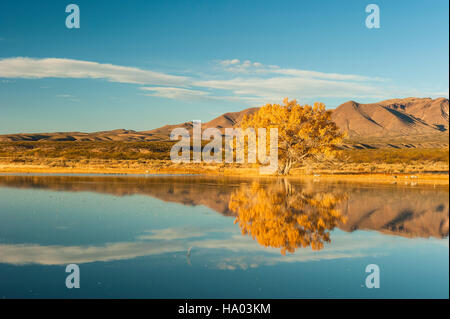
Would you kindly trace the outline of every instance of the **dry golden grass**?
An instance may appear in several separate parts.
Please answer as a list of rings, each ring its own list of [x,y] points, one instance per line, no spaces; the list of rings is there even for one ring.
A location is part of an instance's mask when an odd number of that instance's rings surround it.
[[[231,176],[259,176],[259,168],[235,164],[176,164],[166,160],[150,160],[141,162],[130,160],[86,160],[82,161],[72,160],[44,160],[29,159],[19,163],[14,163],[3,158],[0,162],[0,173],[60,173],[83,174],[87,173],[94,174],[197,174]],[[384,182],[426,183],[443,184],[448,185],[448,166],[444,163],[435,163],[427,165],[413,165],[404,167],[397,164],[371,164],[377,168],[372,170],[372,166],[359,164],[344,164],[339,167],[331,168],[322,164],[314,164],[293,168],[289,178],[307,178],[325,180],[334,179],[367,182]]]
[[[409,148],[397,149],[393,148],[375,149],[345,150],[337,157],[344,161],[352,163],[368,163],[401,164],[409,164],[415,162],[438,162],[449,163],[449,149],[448,148]]]
[[[169,159],[169,152],[173,142],[9,142],[0,144],[0,173],[67,173],[132,174],[194,174],[256,176],[260,174],[256,165],[225,164],[182,164],[172,163]],[[449,163],[448,158],[448,148],[442,149],[388,149],[366,150],[344,150],[334,161],[322,162],[308,162],[294,167],[291,172],[291,178],[302,176],[306,178],[368,180],[390,182],[405,181],[413,183],[417,180],[423,181],[428,180],[448,184]]]

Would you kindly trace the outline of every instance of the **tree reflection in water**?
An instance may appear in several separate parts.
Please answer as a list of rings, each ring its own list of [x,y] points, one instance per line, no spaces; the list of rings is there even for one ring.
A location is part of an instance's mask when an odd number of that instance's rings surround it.
[[[280,248],[283,255],[287,252],[294,253],[297,247],[310,247],[314,250],[319,250],[323,248],[324,242],[330,242],[330,231],[340,223],[345,223],[346,219],[337,207],[340,202],[346,198],[346,194],[340,194],[315,191],[291,185],[287,180],[283,179],[275,184],[266,186],[256,182],[250,185],[244,185],[232,193],[229,203],[229,207],[236,215],[235,223],[238,223],[243,235],[250,235],[260,244],[266,247],[273,247]]]

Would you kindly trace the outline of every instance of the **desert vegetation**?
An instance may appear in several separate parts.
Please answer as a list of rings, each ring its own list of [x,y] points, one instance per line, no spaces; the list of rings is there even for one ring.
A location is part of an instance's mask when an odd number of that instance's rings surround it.
[[[174,142],[47,142],[0,142],[0,172],[66,172],[81,173],[85,172],[106,173],[196,173],[234,175],[250,175],[257,174],[257,169],[254,165],[246,164],[207,164],[203,163],[195,164],[177,164],[170,161],[170,149]],[[290,175],[347,174],[398,174],[435,173],[448,174],[449,168],[449,147],[424,149],[409,148],[399,149],[391,148],[369,149],[343,149],[336,153],[335,158],[326,160],[317,160],[313,157],[308,158],[300,163],[295,163],[290,170]]]
[[[88,159],[121,160],[133,160],[146,159],[159,160],[170,159],[170,149],[174,143],[169,141],[165,142],[156,141],[154,142],[98,142],[86,141],[80,142],[64,141],[48,142],[50,141],[38,142],[31,142],[23,141],[21,142],[6,142],[0,143],[0,157],[5,158],[11,158],[17,161],[25,160],[26,158],[47,159],[82,160]]]
[[[385,148],[383,149],[371,149],[349,150],[342,151],[338,156],[339,160],[351,163],[356,163],[393,164],[401,164],[426,163],[424,162],[433,163],[449,163],[449,148],[430,148],[428,149],[412,148],[397,149],[393,148]]]
[[[337,154],[338,150],[337,146],[341,143],[345,135],[338,128],[331,118],[331,112],[326,110],[324,104],[315,102],[314,106],[306,105],[302,106],[298,104],[296,100],[289,101],[286,97],[282,104],[268,104],[262,107],[252,115],[245,116],[241,124],[242,129],[253,128],[263,128],[268,129],[275,128],[278,132],[278,154],[279,164],[278,175],[287,175],[293,166],[300,163],[309,158],[313,158],[317,160],[325,158],[332,158]],[[265,145],[271,145],[267,141]],[[268,141],[270,136],[266,136]]]
[[[432,174],[442,179],[448,177],[449,166],[448,119],[448,99],[408,98],[387,100],[372,104],[362,104],[351,101],[344,103],[334,110],[327,110],[323,104],[300,105],[294,100],[285,99],[282,104],[268,104],[259,108],[251,108],[238,112],[226,113],[204,124],[204,128],[215,128],[223,133],[226,128],[266,128],[266,154],[270,139],[270,130],[275,127],[278,132],[278,175],[304,176],[345,175],[360,176],[382,174],[395,179],[397,174]],[[173,163],[170,158],[170,152],[176,141],[169,140],[170,132],[175,128],[184,128],[192,133],[192,123],[187,122],[177,125],[168,125],[154,130],[138,132],[124,129],[89,133],[72,132],[19,134],[0,135],[0,172],[117,173],[194,173],[219,175],[258,175],[259,164],[239,163]],[[211,141],[203,140],[201,151]],[[222,155],[224,159],[226,145],[222,143]],[[194,153],[191,145],[191,158]]]

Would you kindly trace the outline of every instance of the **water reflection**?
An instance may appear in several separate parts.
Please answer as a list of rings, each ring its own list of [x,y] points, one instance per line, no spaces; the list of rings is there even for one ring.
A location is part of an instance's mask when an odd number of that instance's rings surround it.
[[[373,297],[373,290],[360,290],[366,264],[379,263],[385,269],[398,269],[376,297],[448,297],[448,239],[441,239],[448,236],[448,187],[330,183],[308,181],[188,176],[180,177],[0,176],[0,297],[74,297],[77,292],[79,297],[194,298],[236,298]],[[82,270],[82,289],[76,292],[64,286],[65,264],[78,263]],[[416,283],[413,287],[405,285],[412,277]]]
[[[324,242],[331,242],[329,231],[334,229],[338,224],[345,223],[346,219],[337,206],[347,195],[328,192],[317,192],[312,189],[292,185],[285,179],[265,187],[254,181],[250,186],[244,185],[232,193],[228,207],[237,214],[235,222],[240,226],[243,235],[250,235],[260,244],[266,247],[273,247],[280,248],[283,255],[287,252],[294,253],[297,247],[310,247],[314,250],[322,250]]]
[[[295,181],[290,181],[291,188],[309,192],[335,194],[332,196],[340,196],[346,194],[346,198],[341,198],[335,209],[339,209],[347,222],[343,223],[338,221],[335,226],[345,231],[352,232],[358,230],[374,230],[385,234],[409,237],[424,237],[447,238],[449,233],[449,207],[448,186],[441,186],[381,185],[359,184],[342,182],[328,183],[318,183]],[[260,188],[265,190],[281,188],[280,196],[287,196],[286,203],[295,199],[274,180],[261,180],[257,179],[191,176],[142,177],[84,176],[14,176],[0,175],[0,187],[28,189],[36,189],[71,192],[93,192],[118,196],[141,195],[150,196],[166,202],[178,203],[187,206],[205,206],[225,216],[235,216],[236,211],[231,210],[229,206],[232,194],[242,187],[247,188],[252,181],[257,182]]]

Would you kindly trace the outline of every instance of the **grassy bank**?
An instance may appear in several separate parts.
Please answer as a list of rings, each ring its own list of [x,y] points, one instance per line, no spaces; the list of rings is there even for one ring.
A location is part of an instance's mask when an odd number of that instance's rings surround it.
[[[171,163],[169,153],[173,142],[113,142],[8,142],[0,143],[0,172],[7,173],[91,173],[140,174],[151,173],[227,175],[258,175],[258,167],[250,165],[228,164],[181,164]],[[404,149],[377,149],[343,150],[335,160],[326,162],[307,162],[294,168],[291,173],[292,176],[306,176],[326,178],[342,177],[355,179],[359,176],[391,180],[401,176],[408,177],[418,175],[433,180],[442,180],[448,175],[449,167],[449,148],[435,149],[422,149],[406,148]]]

